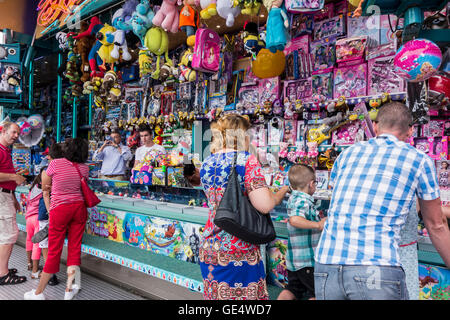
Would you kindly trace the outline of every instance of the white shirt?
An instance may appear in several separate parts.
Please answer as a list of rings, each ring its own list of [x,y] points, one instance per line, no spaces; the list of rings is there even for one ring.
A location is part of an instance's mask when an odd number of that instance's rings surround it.
[[[142,161],[147,153],[150,151],[158,151],[162,153],[166,154],[166,150],[163,146],[156,144],[154,144],[154,145],[150,147],[142,146],[136,149],[135,156],[135,161]]]

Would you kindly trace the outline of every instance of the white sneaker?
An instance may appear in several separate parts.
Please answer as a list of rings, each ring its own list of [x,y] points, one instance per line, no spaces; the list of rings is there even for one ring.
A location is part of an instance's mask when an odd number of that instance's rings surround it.
[[[72,300],[77,293],[78,293],[80,289],[77,284],[73,284],[72,287],[71,291],[65,291],[64,301],[65,300]]]
[[[25,293],[24,295],[24,299],[27,300],[46,300],[46,299],[43,293],[36,295],[35,292],[37,290],[33,289],[32,290]]]

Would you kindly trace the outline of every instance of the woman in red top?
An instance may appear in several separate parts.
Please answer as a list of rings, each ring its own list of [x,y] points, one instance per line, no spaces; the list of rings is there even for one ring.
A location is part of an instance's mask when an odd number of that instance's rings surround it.
[[[81,180],[77,170],[87,179],[89,175],[89,168],[85,163],[88,157],[88,142],[83,138],[66,139],[64,146],[64,158],[52,160],[47,169],[42,175],[42,182],[43,190],[51,190],[51,199],[50,204],[46,203],[49,208],[48,256],[37,289],[25,293],[25,299],[34,300],[41,300],[45,299],[43,292],[53,273],[59,272],[60,260],[66,233],[68,240],[67,269],[68,277],[65,300],[71,300],[80,289],[80,271],[79,266],[81,262],[81,244],[87,218],[87,211],[81,189]],[[75,284],[72,283],[75,278]]]

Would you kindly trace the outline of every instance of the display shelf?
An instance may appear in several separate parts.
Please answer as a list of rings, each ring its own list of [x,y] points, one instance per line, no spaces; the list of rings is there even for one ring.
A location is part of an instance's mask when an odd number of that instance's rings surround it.
[[[349,105],[353,105],[357,104],[361,102],[369,102],[369,100],[374,99],[381,98],[383,94],[374,95],[362,96],[350,98],[346,98],[346,103]],[[307,102],[303,103],[303,107],[307,109],[316,108],[318,106],[322,108],[326,107],[329,103],[338,101],[338,99],[330,99],[320,104],[316,104],[312,102]],[[231,114],[250,115],[255,114],[256,108],[252,108],[245,110],[226,110],[222,112],[225,114]],[[400,92],[398,93],[391,93],[390,96],[391,99],[396,101],[399,100],[403,100],[407,97],[405,92]],[[209,119],[204,115],[196,115],[196,120]]]

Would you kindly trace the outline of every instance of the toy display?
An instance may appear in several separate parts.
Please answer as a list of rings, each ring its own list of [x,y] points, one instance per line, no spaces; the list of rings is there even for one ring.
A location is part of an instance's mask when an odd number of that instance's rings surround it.
[[[392,14],[362,15],[361,1],[284,0],[126,0],[91,14],[67,33],[55,29],[56,41],[64,58],[57,71],[64,83],[45,91],[40,88],[20,96],[23,81],[27,85],[29,71],[16,62],[4,61],[0,50],[0,95],[8,100],[14,95],[29,99],[30,113],[21,112],[22,104],[15,105],[14,120],[21,128],[15,163],[36,173],[33,153],[44,150],[51,131],[54,136],[55,109],[62,109],[62,140],[78,133],[71,125],[77,123],[79,136],[89,135],[91,155],[113,131],[118,131],[133,154],[141,144],[140,129],[148,128],[158,151],[152,150],[140,161],[128,164],[126,190],[100,180],[97,193],[126,198],[144,199],[149,206],[167,205],[163,212],[196,213],[208,204],[200,188],[196,189],[183,177],[183,165],[194,157],[199,164],[209,155],[210,123],[227,114],[239,114],[251,122],[250,151],[258,157],[268,187],[275,192],[285,185],[288,170],[295,164],[307,164],[314,168],[317,178],[317,192],[312,196],[322,202],[325,211],[330,198],[329,175],[339,154],[356,143],[375,137],[374,122],[380,108],[391,101],[407,103],[413,115],[414,135],[410,140],[411,145],[424,152],[441,166],[438,176],[441,190],[449,190],[445,167],[449,160],[448,153],[450,98],[448,71],[449,53],[445,41],[433,41],[423,38],[402,42],[403,21]],[[198,264],[198,242],[202,229],[178,221],[110,210],[91,209],[87,227],[88,233],[139,248]],[[277,239],[268,246],[268,279],[283,287],[287,282],[285,259],[287,241]],[[433,18],[424,21],[421,36],[428,37],[428,31],[445,28],[445,17],[428,11]],[[272,219],[287,224],[285,200],[273,212]],[[91,178],[100,172],[101,161],[91,161]],[[169,208],[172,202],[182,203],[190,210]],[[61,93],[63,104],[47,101]]]

